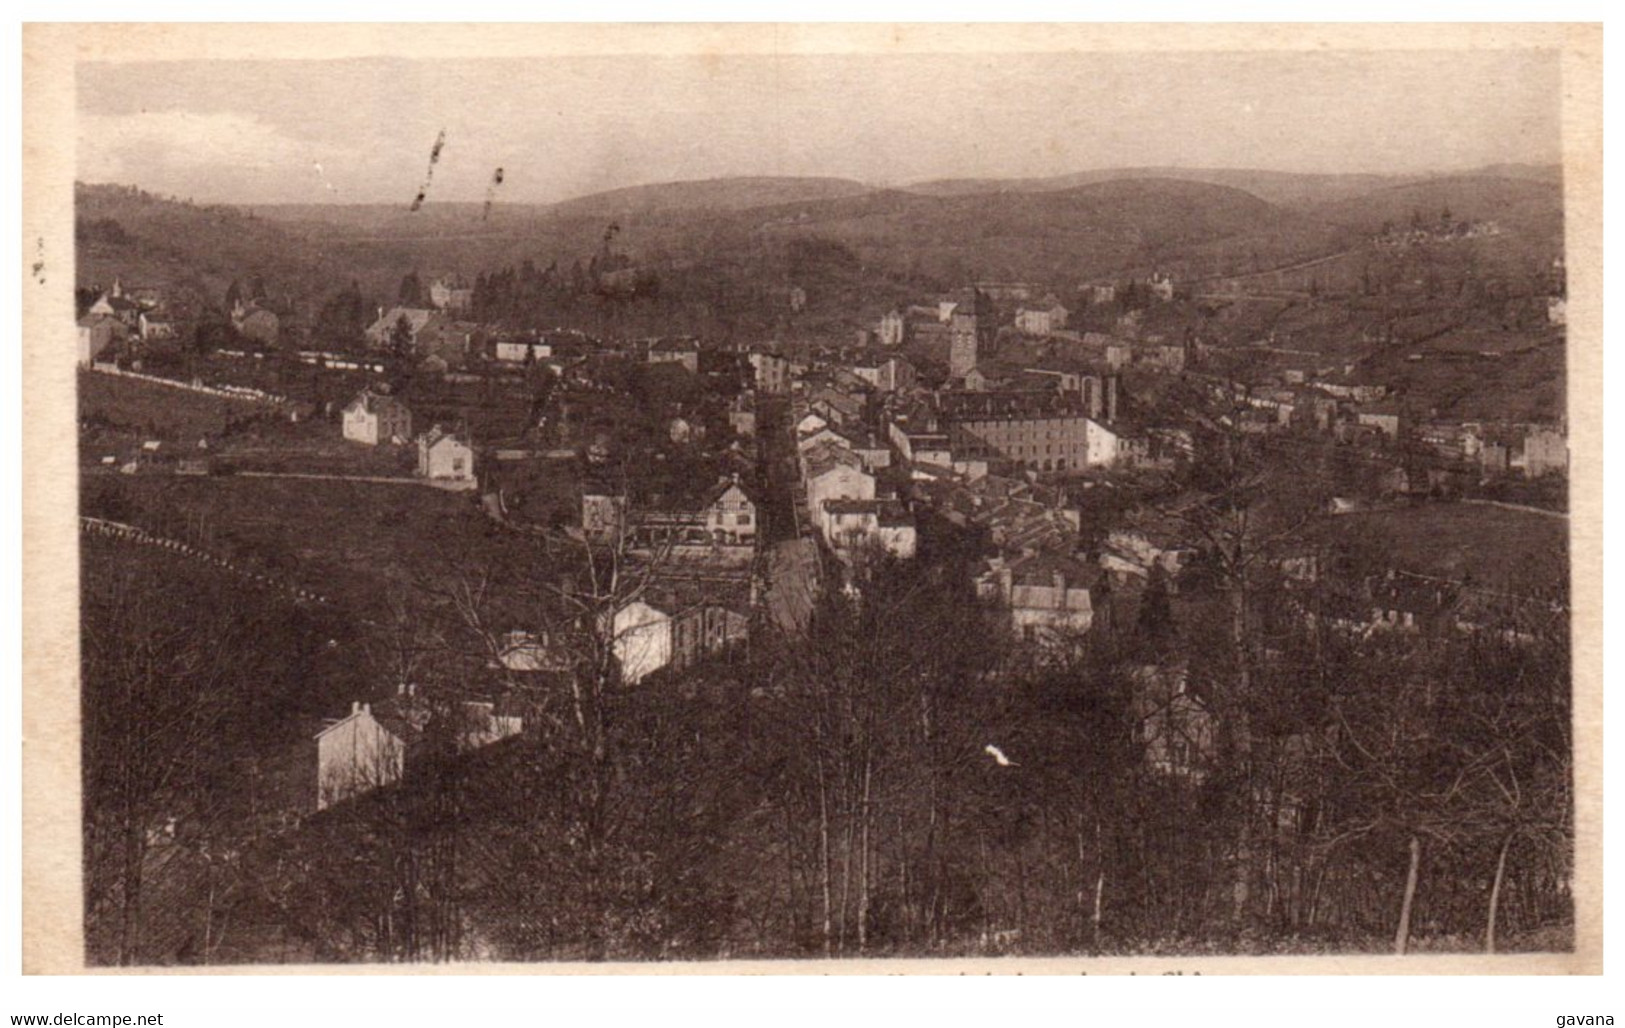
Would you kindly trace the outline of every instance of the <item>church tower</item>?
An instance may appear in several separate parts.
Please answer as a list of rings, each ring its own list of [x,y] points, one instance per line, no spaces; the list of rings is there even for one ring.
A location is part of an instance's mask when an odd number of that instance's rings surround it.
[[[953,310],[950,321],[950,353],[949,358],[950,376],[955,379],[962,378],[984,357],[989,356],[996,329],[991,303],[979,289],[964,290]]]

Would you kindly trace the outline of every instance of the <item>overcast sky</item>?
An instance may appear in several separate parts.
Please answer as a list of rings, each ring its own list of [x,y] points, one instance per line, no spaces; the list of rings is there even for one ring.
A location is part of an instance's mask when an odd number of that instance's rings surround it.
[[[1559,61],[1551,51],[1421,52],[665,57],[427,60],[88,62],[78,65],[78,177],[83,181],[125,183],[202,202],[410,202],[425,178],[434,141],[443,129],[446,141],[429,190],[429,200],[481,201],[496,167],[505,169],[498,200],[540,203],[632,184],[736,175],[828,175],[890,185],[941,177],[1046,175],[1123,166],[1255,168],[1292,171],[1405,173],[1465,169],[1499,162],[1559,163]]]

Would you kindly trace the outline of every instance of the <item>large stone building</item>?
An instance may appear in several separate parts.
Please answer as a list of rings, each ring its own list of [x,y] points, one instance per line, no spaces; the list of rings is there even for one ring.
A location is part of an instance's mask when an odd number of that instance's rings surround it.
[[[964,457],[1011,462],[1021,467],[1044,471],[1070,471],[1112,464],[1120,456],[1120,439],[1118,434],[1092,418],[1079,414],[1052,414],[989,416],[964,416],[951,422],[950,430],[953,452]]]
[[[1070,312],[1063,306],[1053,301],[1033,306],[1023,306],[1017,310],[1016,321],[1016,328],[1025,334],[1037,336],[1047,336],[1066,328]]]

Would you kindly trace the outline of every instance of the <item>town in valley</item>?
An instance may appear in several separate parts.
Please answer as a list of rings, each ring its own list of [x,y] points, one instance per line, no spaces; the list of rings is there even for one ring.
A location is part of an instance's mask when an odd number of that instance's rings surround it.
[[[483,168],[484,196],[348,202],[304,161],[310,202],[194,199],[139,181],[79,182],[75,204],[85,948],[95,965],[1561,951],[1574,947],[1564,216],[1561,168],[1536,162],[1381,175],[1134,167],[1043,177],[940,178],[884,187],[839,177],[742,175],[609,188],[550,203],[509,199],[523,169]],[[459,158],[457,133],[441,133],[428,168]]]

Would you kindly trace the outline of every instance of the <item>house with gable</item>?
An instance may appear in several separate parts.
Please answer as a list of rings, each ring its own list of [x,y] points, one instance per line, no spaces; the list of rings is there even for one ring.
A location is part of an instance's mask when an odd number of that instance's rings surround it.
[[[908,559],[914,557],[917,549],[917,532],[914,518],[902,503],[894,499],[854,499],[834,498],[824,502],[820,527],[827,541],[838,554],[850,553],[868,546],[875,546],[894,557]]]
[[[652,364],[661,363],[671,363],[680,365],[692,374],[699,374],[700,350],[695,340],[675,338],[657,340],[650,345],[647,354],[647,362]]]
[[[276,344],[280,329],[280,316],[261,300],[242,301],[238,300],[231,313],[231,322],[236,331],[245,338],[266,346]]]
[[[759,525],[757,506],[739,483],[736,475],[713,489],[704,507],[707,530],[716,543],[751,546],[755,542]]]
[[[460,312],[469,310],[473,304],[473,285],[459,275],[454,275],[434,280],[429,287],[430,304],[439,309]]]
[[[821,523],[823,506],[826,501],[836,499],[854,499],[871,500],[875,498],[875,478],[864,469],[861,458],[845,447],[825,442],[813,447],[802,455],[803,480],[807,498],[808,511],[815,523]]]
[[[408,409],[398,398],[366,389],[356,396],[342,411],[342,432],[345,439],[375,446],[390,443],[404,443],[412,437],[412,418]]]
[[[891,354],[873,354],[855,360],[850,368],[853,375],[880,393],[889,393],[912,388],[917,380],[917,373],[912,364]]]
[[[438,424],[417,438],[418,459],[417,470],[418,476],[432,480],[466,484],[470,488],[476,483],[475,456],[472,446],[461,433],[444,429]]]
[[[105,354],[110,354],[116,342],[120,342],[127,338],[128,330],[124,323],[109,315],[88,314],[77,322],[78,362],[82,367],[90,367],[100,362]]]
[[[1059,303],[1049,299],[1046,303],[1030,306],[1023,306],[1018,309],[1015,323],[1018,330],[1024,334],[1036,336],[1047,336],[1066,328],[1070,312]]]
[[[406,751],[421,733],[415,726],[374,715],[371,703],[354,702],[348,716],[325,727],[315,737],[317,748],[317,777],[316,810],[322,810],[348,799],[394,783],[404,775]]]
[[[391,350],[396,344],[397,332],[401,333],[405,348],[416,353],[426,333],[433,335],[446,321],[444,315],[433,309],[402,307],[398,306],[386,310],[380,309],[378,318],[364,332],[364,338],[372,349]]]
[[[438,711],[410,684],[400,684],[395,695],[376,702],[353,701],[348,715],[325,726],[316,736],[316,810],[322,810],[400,780],[435,723],[449,734],[448,742],[459,752],[467,752],[521,733],[523,718],[507,704],[486,700],[463,700],[441,706]]]
[[[666,590],[651,590],[649,594],[623,604],[611,618],[611,648],[620,665],[623,683],[634,684],[665,668],[682,669],[749,639],[749,621],[745,614],[725,604],[696,599],[688,601]]]
[[[1046,647],[1062,646],[1091,629],[1096,608],[1094,593],[1103,579],[1100,569],[1061,553],[1037,552],[1010,559],[999,557],[989,559],[974,583],[978,596],[1007,612],[1010,631],[1019,638]]]

